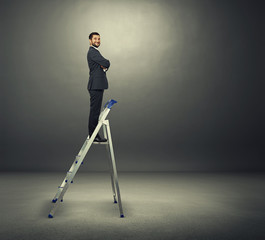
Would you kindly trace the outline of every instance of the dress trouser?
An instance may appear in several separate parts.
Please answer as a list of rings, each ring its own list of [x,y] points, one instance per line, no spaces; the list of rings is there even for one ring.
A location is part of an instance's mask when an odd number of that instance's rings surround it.
[[[90,136],[92,135],[98,123],[99,117],[101,111],[101,107],[102,103],[104,90],[98,89],[94,90],[89,90],[90,98],[90,110],[88,127],[88,131]]]

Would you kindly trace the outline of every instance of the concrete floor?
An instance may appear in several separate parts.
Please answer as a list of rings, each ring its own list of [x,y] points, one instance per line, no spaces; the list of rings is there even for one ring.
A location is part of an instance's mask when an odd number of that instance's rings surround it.
[[[54,218],[50,220],[47,216],[52,205],[51,201],[64,177],[64,173],[1,173],[0,177],[1,183],[1,206],[0,239],[6,240],[23,239],[107,239],[180,239],[213,240],[246,239],[257,240],[265,239],[265,175],[260,173],[136,173],[119,173],[119,179],[125,218],[119,218],[118,204],[113,204],[110,180],[108,173],[78,173],[65,196],[64,201],[58,208]]]

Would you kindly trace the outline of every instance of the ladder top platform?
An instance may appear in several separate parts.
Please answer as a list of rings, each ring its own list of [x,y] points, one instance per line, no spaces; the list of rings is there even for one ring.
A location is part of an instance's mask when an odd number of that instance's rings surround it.
[[[117,101],[112,99],[108,101],[104,106],[104,108],[107,107],[107,108],[111,109],[112,106],[116,103],[117,103]]]

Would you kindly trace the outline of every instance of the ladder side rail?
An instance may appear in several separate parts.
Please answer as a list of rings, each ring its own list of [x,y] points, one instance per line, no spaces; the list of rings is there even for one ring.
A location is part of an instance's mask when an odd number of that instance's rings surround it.
[[[101,123],[100,126],[97,126],[94,132],[91,137],[91,138],[88,137],[85,141],[81,148],[72,165],[66,175],[62,183],[58,188],[58,190],[52,201],[55,202],[57,201],[59,196],[61,193],[64,187],[67,179],[67,182],[69,180],[68,173],[72,173],[76,167],[76,163],[81,160],[82,163],[83,159],[82,157],[80,160],[81,155],[84,153],[86,154],[89,149],[91,146],[93,142],[92,139],[94,140],[101,126]],[[102,111],[102,118],[103,116],[102,122],[106,117],[109,112],[109,109],[104,109],[106,110]],[[90,143],[89,141],[90,139]]]
[[[63,187],[59,187],[58,191],[54,200],[52,201],[55,203],[52,208],[49,215],[48,214],[49,218],[53,218],[53,217],[58,206],[60,202],[62,202],[64,196],[68,188],[70,183],[72,182],[75,175],[83,161],[84,158],[87,152],[91,146],[96,135],[103,123],[104,122],[99,122],[94,132],[82,152],[78,160],[74,162],[75,166],[73,169],[73,171],[69,175],[67,174],[65,179],[64,180],[63,184],[62,182]]]
[[[109,142],[106,146],[106,148],[108,156],[109,162],[108,160],[109,166],[110,175],[111,179],[111,183],[113,195],[114,203],[117,203],[116,196],[115,186],[114,184],[113,169],[111,161],[111,157],[109,149]],[[106,121],[105,119],[103,126],[103,130],[104,138],[108,139],[106,127]]]
[[[110,127],[109,122],[110,121],[106,120],[107,133],[109,141],[109,147],[111,158],[113,169],[115,183],[117,195],[118,197],[118,202],[120,213],[120,217],[124,217],[122,205],[119,186],[118,180],[118,176],[116,166],[114,153],[112,141]]]
[[[75,175],[83,161],[83,160],[92,144],[94,139],[96,136],[102,125],[102,122],[99,122],[91,138],[87,141],[87,138],[85,142],[86,143],[84,149],[78,153],[82,152],[81,153],[81,155],[78,155],[78,158],[76,158],[72,166],[68,172],[67,172],[66,176],[61,185],[58,189],[58,191],[55,197],[54,198],[53,202],[58,200],[61,194],[62,196],[63,192],[63,191],[67,182],[72,182]]]
[[[110,109],[107,108],[102,111],[101,119],[99,120],[98,124],[91,137],[91,138],[88,137],[85,141],[81,149],[80,150],[78,155],[75,160],[70,169],[67,173],[66,176],[58,190],[52,202],[55,203],[49,215],[50,218],[52,218],[59,203],[61,199],[62,200],[65,193],[68,188],[70,183],[72,182],[75,175],[83,161],[84,158],[92,144],[94,140],[110,110]]]

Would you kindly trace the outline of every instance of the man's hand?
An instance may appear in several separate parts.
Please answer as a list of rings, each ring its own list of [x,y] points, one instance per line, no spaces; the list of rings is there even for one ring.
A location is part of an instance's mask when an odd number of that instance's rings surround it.
[[[108,69],[101,65],[101,69],[102,68],[105,73]]]

